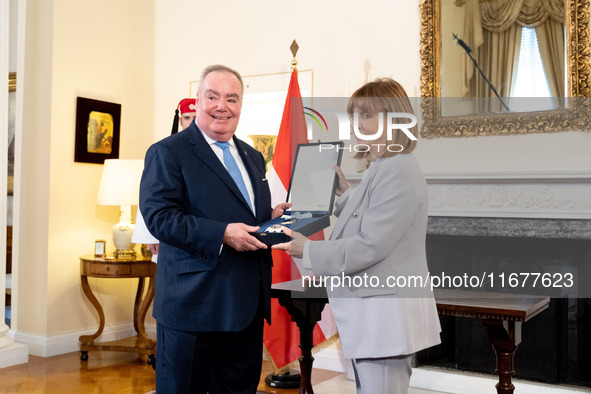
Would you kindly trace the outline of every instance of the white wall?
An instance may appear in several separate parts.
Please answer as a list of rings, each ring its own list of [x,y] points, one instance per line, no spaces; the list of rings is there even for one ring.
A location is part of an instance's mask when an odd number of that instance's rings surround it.
[[[122,104],[120,158],[142,158],[145,152],[137,148],[137,142],[153,134],[149,115],[152,111],[153,61],[153,9],[150,2],[137,0],[92,2],[72,0],[29,0],[26,21],[26,48],[24,72],[24,111],[20,176],[15,196],[20,202],[15,208],[19,230],[15,256],[19,268],[16,316],[17,338],[31,338],[38,342],[56,335],[95,329],[98,325],[98,315],[83,294],[80,285],[79,256],[94,253],[94,239],[111,239],[111,229],[119,216],[117,207],[102,207],[95,205],[102,165],[74,162],[76,97],[80,96]],[[137,279],[104,280],[91,278],[91,283],[104,307],[108,326],[131,322]],[[108,252],[113,250],[112,242],[108,242]]]
[[[156,29],[155,138],[160,138],[169,133],[174,107],[181,95],[188,93],[189,81],[198,79],[202,69],[209,64],[224,63],[237,69],[243,76],[289,71],[291,58],[290,45],[295,38],[300,48],[297,57],[299,69],[314,69],[314,96],[347,96],[364,82],[379,76],[390,76],[403,82],[410,95],[419,93],[419,17],[417,0],[377,1],[362,3],[351,1],[326,1],[322,2],[307,0],[295,2],[265,0],[255,1],[196,2],[188,0],[156,0]]]
[[[591,132],[562,132],[557,133],[478,137],[468,138],[444,138],[429,140],[421,140],[416,151],[423,167],[423,171],[429,174],[452,173],[481,173],[562,172],[568,172],[591,171],[591,156],[589,152],[591,145]]]

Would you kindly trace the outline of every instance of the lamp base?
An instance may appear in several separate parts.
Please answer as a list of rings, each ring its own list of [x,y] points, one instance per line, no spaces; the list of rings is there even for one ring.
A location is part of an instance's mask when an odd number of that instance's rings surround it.
[[[134,249],[116,249],[113,254],[115,258],[125,260],[132,260],[136,259],[136,253]]]

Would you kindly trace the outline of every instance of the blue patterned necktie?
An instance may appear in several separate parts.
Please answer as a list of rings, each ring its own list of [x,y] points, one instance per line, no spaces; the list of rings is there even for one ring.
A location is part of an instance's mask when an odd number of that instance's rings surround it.
[[[230,146],[228,142],[215,142],[215,145],[222,149],[223,153],[223,160],[226,168],[241,192],[248,204],[252,211],[252,207],[249,195],[243,178],[240,170],[235,160],[230,151]]]

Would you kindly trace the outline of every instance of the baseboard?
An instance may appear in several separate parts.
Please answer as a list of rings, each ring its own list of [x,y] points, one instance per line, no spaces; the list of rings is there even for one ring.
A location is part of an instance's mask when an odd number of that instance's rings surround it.
[[[29,354],[42,357],[48,357],[73,352],[79,350],[79,337],[82,335],[91,335],[96,332],[96,328],[87,330],[49,336],[41,336],[24,333],[18,331],[13,333],[14,340],[29,347]],[[135,331],[133,327],[133,323],[129,322],[115,325],[110,325],[104,329],[102,334],[96,341],[111,341],[120,339],[135,335]]]
[[[410,387],[427,390],[437,391],[452,394],[467,394],[495,392],[495,386],[498,381],[496,376],[426,367],[413,368],[410,384]],[[568,394],[591,393],[589,389],[568,386],[544,384],[517,379],[511,379],[517,393],[524,394]]]
[[[469,394],[494,392],[498,377],[489,375],[427,367],[413,368],[410,384],[410,387],[420,389],[453,394]],[[569,386],[545,384],[517,379],[513,379],[513,383],[520,394],[574,394],[591,393],[590,389]],[[338,348],[330,347],[314,355],[314,368],[346,373],[350,361],[344,358],[342,350]]]
[[[316,368],[339,372],[347,372],[347,366],[350,361],[344,358],[343,354],[342,349],[330,346],[313,355],[314,357],[313,367]]]
[[[147,323],[149,324],[145,324],[145,328],[146,334],[149,338],[156,339],[156,323]]]
[[[12,366],[17,365],[23,364],[28,362],[29,350],[27,346],[23,344],[18,343],[14,343],[11,345],[0,349],[0,368],[4,368]]]

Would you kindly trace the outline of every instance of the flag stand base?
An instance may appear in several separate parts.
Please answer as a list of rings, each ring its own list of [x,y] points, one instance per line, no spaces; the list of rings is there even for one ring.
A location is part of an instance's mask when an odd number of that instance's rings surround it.
[[[272,387],[277,388],[300,388],[301,376],[298,370],[290,370],[289,372],[282,374],[276,375],[272,374],[266,375],[265,380],[266,384]]]

